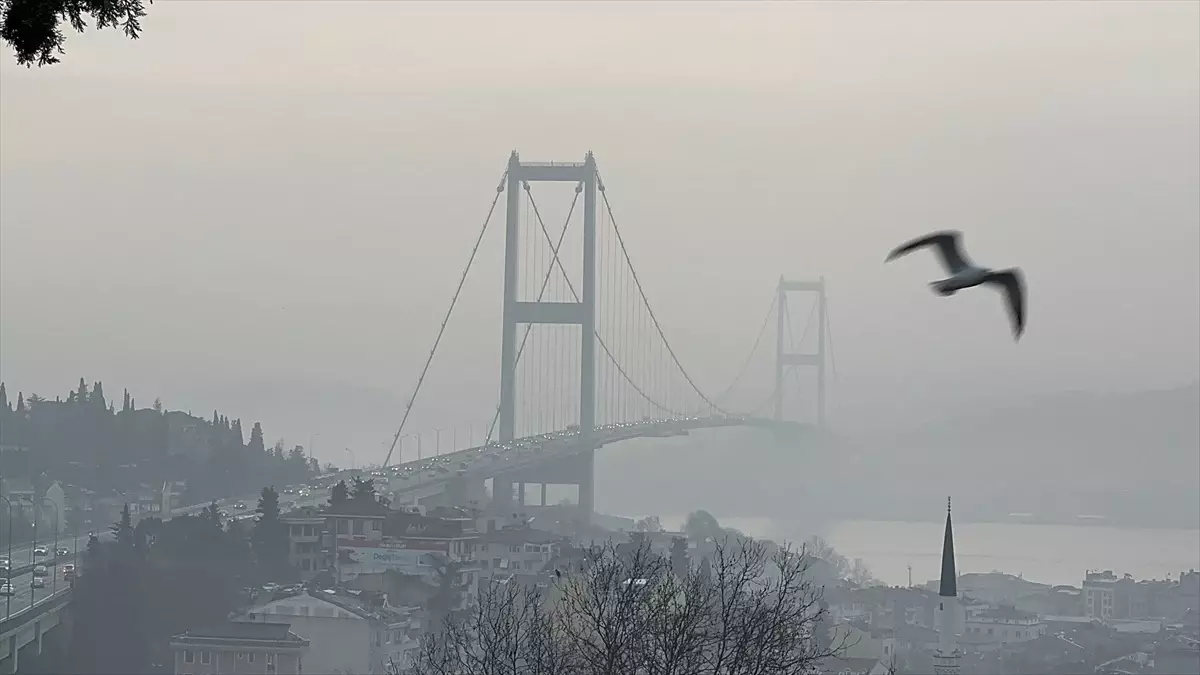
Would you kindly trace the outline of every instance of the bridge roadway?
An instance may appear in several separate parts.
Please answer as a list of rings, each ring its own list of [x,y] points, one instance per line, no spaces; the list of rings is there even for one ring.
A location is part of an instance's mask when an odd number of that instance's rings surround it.
[[[488,478],[579,453],[584,450],[578,430],[569,430],[516,439],[507,443],[496,442],[444,454],[416,459],[381,470],[351,470],[321,479],[320,486],[325,487],[332,481],[359,476],[374,478],[380,483],[381,493],[390,494],[394,500],[428,496],[443,491],[447,483],[459,477],[458,469],[465,462],[464,476],[475,478]],[[698,416],[678,419],[657,420],[607,425],[595,428],[590,445],[594,448],[639,437],[665,437],[702,429],[737,426],[762,428],[793,433],[804,427],[799,424],[746,416]],[[250,517],[254,512],[258,496],[228,499],[217,503],[234,517]],[[313,484],[310,494],[304,498],[281,494],[281,501],[299,507],[324,505],[329,493]],[[182,508],[176,513],[193,513],[203,509],[205,504]],[[238,502],[245,505],[243,509],[233,509]]]
[[[7,619],[11,614],[15,614],[48,597],[56,590],[69,586],[69,582],[62,578],[62,564],[70,562],[74,559],[77,542],[80,549],[86,548],[87,534],[76,538],[69,536],[59,538],[57,544],[59,548],[65,548],[69,553],[65,556],[55,556],[51,555],[35,557],[32,550],[39,546],[44,546],[50,554],[56,543],[54,539],[43,540],[35,544],[23,544],[12,549],[11,557],[12,575],[10,580],[13,592],[12,596],[0,596],[0,617]],[[44,577],[45,588],[33,588],[33,567],[38,564],[47,566],[48,575]],[[8,549],[0,549],[0,556],[9,556]]]

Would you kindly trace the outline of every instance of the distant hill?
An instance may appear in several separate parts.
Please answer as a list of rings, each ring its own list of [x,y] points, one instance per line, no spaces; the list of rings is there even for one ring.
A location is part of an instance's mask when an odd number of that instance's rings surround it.
[[[1094,451],[1116,450],[1122,452],[1133,448],[1190,451],[1193,456],[1200,451],[1200,381],[1184,387],[1163,390],[1113,394],[1074,392],[1043,396],[984,412],[964,415],[905,434],[899,439],[913,442],[961,445],[964,440],[973,444],[996,445],[1061,443],[1073,446],[1086,444]]]
[[[1106,524],[1148,527],[1200,527],[1200,414],[1200,383],[1174,389],[1106,395],[1071,393],[1046,395],[961,415],[911,431],[840,438],[837,443],[805,441],[794,447],[776,445],[766,434],[749,430],[698,433],[689,438],[623,443],[600,452],[598,503],[618,513],[683,513],[701,507],[724,516],[760,516],[812,524],[843,519],[936,519],[949,492],[964,520],[1007,520],[1010,513],[1031,513],[1038,522],[1073,523],[1078,515],[1104,515]]]

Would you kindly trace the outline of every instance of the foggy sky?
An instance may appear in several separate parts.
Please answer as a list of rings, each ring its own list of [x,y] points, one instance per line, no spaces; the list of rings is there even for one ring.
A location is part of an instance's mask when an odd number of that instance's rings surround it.
[[[593,150],[643,284],[683,362],[709,392],[726,385],[751,344],[778,277],[827,277],[837,368],[835,419],[846,429],[935,416],[971,400],[1067,389],[1128,390],[1189,382],[1200,373],[1200,10],[1196,3],[600,3],[164,2],[150,7],[143,38],[133,43],[114,32],[69,34],[62,65],[28,70],[0,59],[0,374],[14,392],[63,394],[80,376],[133,390],[143,406],[160,395],[167,406],[262,420],[270,438],[322,436],[317,448],[355,445],[363,462],[394,429],[512,148],[526,160],[576,160]],[[491,417],[499,371],[502,218],[497,215],[410,425],[411,430]],[[1029,284],[1029,331],[1014,345],[998,293],[982,289],[938,299],[925,284],[943,274],[930,253],[883,265],[887,250],[911,236],[939,228],[964,229],[968,251],[981,265],[1023,267]],[[570,187],[546,192],[547,223],[562,222]]]

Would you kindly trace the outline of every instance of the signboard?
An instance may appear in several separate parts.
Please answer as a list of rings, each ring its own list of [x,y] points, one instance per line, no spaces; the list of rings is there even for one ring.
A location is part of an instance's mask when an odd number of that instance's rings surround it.
[[[427,575],[433,572],[435,563],[448,549],[448,542],[435,540],[398,542],[362,542],[343,539],[338,539],[337,565],[344,578],[351,578],[360,574],[381,573],[390,570],[406,574]]]

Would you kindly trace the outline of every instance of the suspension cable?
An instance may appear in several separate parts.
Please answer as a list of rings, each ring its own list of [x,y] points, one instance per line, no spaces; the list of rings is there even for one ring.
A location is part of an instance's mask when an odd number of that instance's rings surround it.
[[[603,181],[597,169],[597,177],[600,183],[600,191],[614,231],[633,280],[656,330],[673,362],[683,376],[687,383],[703,402],[715,411],[725,415],[732,415],[717,405],[702,392],[682,365],[666,337],[662,328],[650,304],[634,267],[612,211],[610,203],[603,185]]]
[[[597,342],[620,374],[635,391],[653,405],[663,411],[673,414],[682,414],[678,412],[660,404],[643,391],[632,379],[618,361],[598,331],[594,331]],[[553,257],[551,265],[551,272],[556,264],[561,273],[568,289],[575,301],[579,302],[580,298],[568,276],[558,255],[558,247],[552,249]],[[543,234],[547,241],[553,243],[549,233],[545,226],[538,207],[527,187],[527,191],[534,214]]]
[[[770,319],[776,310],[777,300],[776,294],[772,292],[772,300],[767,312],[761,325],[757,336],[750,351],[737,374],[730,384],[720,393],[713,399],[720,400],[731,392],[737,385],[748,369],[755,354],[756,354],[770,321]]]
[[[468,260],[441,324],[429,355],[418,378],[416,385],[406,405],[402,419],[392,441],[382,468],[388,467],[394,450],[412,410],[413,405],[425,379],[462,290],[498,202],[500,196],[503,192],[508,173],[507,168],[499,181],[495,196],[475,242]]]
[[[557,253],[562,244],[572,216],[582,189],[581,184],[576,186],[575,195],[557,241],[552,240],[547,236],[552,248],[553,259],[558,260]],[[524,333],[514,359],[514,370],[519,362],[534,324],[526,324]],[[537,302],[541,301],[548,287],[549,282],[554,270],[554,266],[550,265],[545,276],[542,281],[537,298]],[[484,446],[490,441],[501,410],[498,405],[486,435]],[[531,203],[533,203],[532,195],[527,181],[523,185]],[[536,214],[537,210],[535,202],[533,206]],[[562,270],[564,278],[567,272]],[[540,213],[537,220],[541,221]]]

